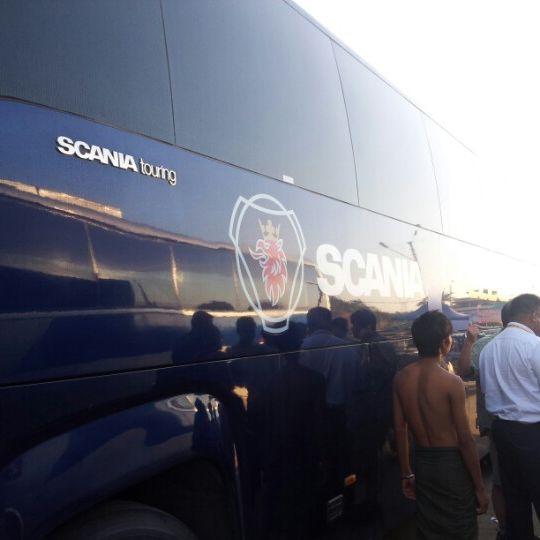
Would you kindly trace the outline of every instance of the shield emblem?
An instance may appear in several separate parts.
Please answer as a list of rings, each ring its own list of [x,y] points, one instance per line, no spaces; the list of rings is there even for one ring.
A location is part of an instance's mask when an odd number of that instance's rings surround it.
[[[247,199],[239,196],[232,213],[229,230],[229,235],[235,247],[237,269],[240,283],[249,305],[261,319],[264,330],[270,333],[280,333],[287,330],[290,318],[300,301],[303,286],[304,270],[305,241],[299,222],[293,210],[288,210],[275,198],[266,194],[259,194]]]

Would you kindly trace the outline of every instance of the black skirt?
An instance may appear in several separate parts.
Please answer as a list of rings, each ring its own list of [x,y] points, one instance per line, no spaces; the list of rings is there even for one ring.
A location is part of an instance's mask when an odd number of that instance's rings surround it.
[[[457,448],[435,448],[415,447],[415,479],[417,512],[417,539],[422,540],[474,540],[478,538],[478,531],[476,509],[476,500],[474,486],[461,454]]]

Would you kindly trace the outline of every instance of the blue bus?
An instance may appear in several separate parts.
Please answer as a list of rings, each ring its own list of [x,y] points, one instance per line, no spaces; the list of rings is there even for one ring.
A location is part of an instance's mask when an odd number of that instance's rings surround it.
[[[1,6],[0,59],[0,539],[269,539],[342,538],[349,533],[365,540],[379,538],[411,516],[415,507],[401,496],[389,397],[394,372],[415,358],[409,330],[412,319],[428,309],[444,310],[459,331],[471,321],[496,326],[503,301],[535,285],[535,267],[498,252],[474,234],[481,201],[463,196],[478,181],[475,156],[289,0],[94,0],[90,2],[7,0]]]

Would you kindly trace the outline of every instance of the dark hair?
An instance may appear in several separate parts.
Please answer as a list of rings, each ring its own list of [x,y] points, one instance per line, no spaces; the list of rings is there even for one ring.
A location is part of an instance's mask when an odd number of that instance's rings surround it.
[[[284,332],[275,336],[274,345],[282,352],[296,351],[301,348],[302,342],[305,336],[305,329],[302,323],[297,323],[291,320],[289,323],[288,329]]]
[[[513,299],[510,303],[510,320],[513,320],[513,318],[531,314],[535,311],[540,308],[540,299],[537,295],[531,294],[521,294]]]
[[[361,329],[371,327],[373,331],[375,331],[377,322],[375,314],[370,309],[366,308],[361,308],[353,313],[350,319],[352,325],[356,328]]]
[[[501,310],[501,320],[503,327],[506,327],[511,320],[511,302],[506,302],[508,303],[504,304]]]
[[[327,308],[319,307],[314,307],[309,310],[307,314],[307,322],[308,326],[311,331],[318,330],[330,330],[331,326],[332,317],[331,312]]]
[[[195,312],[192,316],[191,323],[192,330],[203,329],[207,328],[213,325],[213,316],[204,310],[200,310]]]
[[[451,322],[444,314],[438,311],[429,311],[416,319],[413,323],[411,328],[413,341],[418,350],[420,357],[429,357],[438,355],[442,343],[453,331]]]
[[[250,338],[251,339],[255,337],[257,326],[255,321],[253,317],[247,316],[242,316],[237,319],[236,324],[236,329],[239,336],[246,339]]]
[[[348,320],[343,317],[337,317],[332,320],[331,327],[332,333],[338,337],[345,338],[348,332]]]

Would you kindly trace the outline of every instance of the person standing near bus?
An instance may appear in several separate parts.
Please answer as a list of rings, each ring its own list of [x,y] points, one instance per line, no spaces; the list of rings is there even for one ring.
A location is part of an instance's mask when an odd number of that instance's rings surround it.
[[[496,540],[506,540],[506,509],[501,484],[499,462],[497,449],[493,439],[492,428],[494,416],[486,410],[485,397],[481,390],[479,367],[479,361],[480,355],[485,346],[494,338],[496,334],[489,335],[479,338],[479,328],[474,325],[470,325],[466,333],[466,339],[461,352],[458,364],[458,373],[461,377],[474,376],[476,384],[477,425],[481,436],[487,436],[489,441],[489,450],[492,472],[492,485],[491,498],[499,529]],[[510,302],[503,305],[501,312],[502,331],[510,321]]]
[[[529,540],[534,538],[531,504],[535,507],[536,513],[540,517],[540,340],[540,297],[532,294],[522,294],[512,300],[510,306],[510,321],[505,330],[497,335],[483,350],[480,356],[480,378],[488,412],[494,413],[493,436],[498,452],[502,486],[506,507],[506,540]]]
[[[473,540],[478,538],[478,531],[476,514],[487,512],[488,498],[482,478],[475,444],[470,429],[465,406],[465,389],[461,379],[443,368],[441,362],[452,346],[452,325],[445,315],[435,310],[418,317],[412,325],[412,336],[419,353],[418,360],[399,371],[394,380],[394,421],[403,492],[406,497],[416,500],[418,538],[426,540]],[[415,443],[415,473],[411,469],[408,431],[410,427]]]

